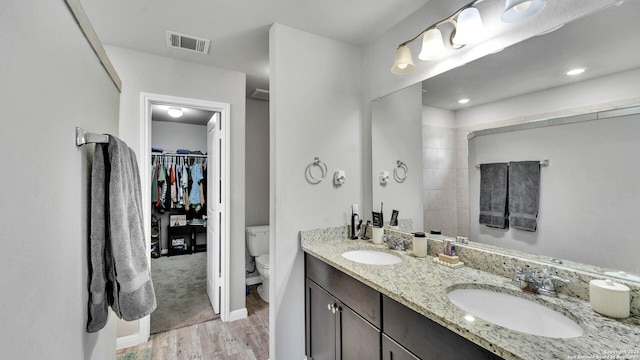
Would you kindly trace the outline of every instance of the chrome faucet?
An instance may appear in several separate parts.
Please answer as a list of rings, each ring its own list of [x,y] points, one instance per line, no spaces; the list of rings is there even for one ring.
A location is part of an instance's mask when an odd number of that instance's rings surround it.
[[[570,283],[570,280],[551,274],[546,266],[545,266],[541,272],[535,269],[525,271],[519,266],[502,265],[505,268],[514,270],[514,275],[511,283],[523,290],[547,296],[557,296],[553,280],[559,281],[565,284]]]

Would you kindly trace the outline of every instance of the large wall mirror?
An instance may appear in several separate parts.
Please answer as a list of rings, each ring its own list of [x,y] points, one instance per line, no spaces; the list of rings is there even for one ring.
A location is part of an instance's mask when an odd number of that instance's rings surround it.
[[[511,249],[571,264],[575,262],[590,265],[586,267],[634,281],[640,281],[640,262],[633,259],[640,251],[637,227],[640,212],[640,167],[640,116],[637,112],[640,96],[640,54],[634,38],[640,31],[640,1],[628,1],[569,23],[551,32],[537,36],[372,102],[372,204],[375,211],[384,203],[385,213],[397,208],[401,218],[412,219],[412,231],[440,230],[446,236],[467,236],[473,242]],[[541,170],[540,220],[538,231],[531,233],[491,229],[478,224],[479,171],[475,163],[529,160],[550,158],[550,166]],[[393,172],[397,159],[409,165],[409,176],[402,182],[394,179]],[[576,76],[564,75],[569,69],[586,66],[586,72]],[[381,174],[388,170],[390,178],[382,184]],[[588,203],[592,193],[598,194],[597,203]],[[470,99],[465,105],[458,102],[463,99]],[[625,111],[611,112],[622,107]]]

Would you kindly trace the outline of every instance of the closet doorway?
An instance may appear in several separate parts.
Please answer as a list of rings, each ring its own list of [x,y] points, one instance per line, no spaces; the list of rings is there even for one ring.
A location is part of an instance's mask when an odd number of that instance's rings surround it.
[[[170,108],[181,109],[184,114],[191,110],[210,115],[198,125],[207,130],[200,133],[206,137],[203,150],[196,150],[204,154],[187,154],[183,158],[188,164],[202,162],[206,165],[206,199],[196,213],[200,219],[205,218],[205,226],[201,223],[190,223],[191,227],[203,230],[206,235],[206,243],[202,244],[191,230],[182,239],[184,247],[180,249],[181,237],[176,235],[176,241],[172,242],[170,236],[162,249],[163,257],[170,253],[175,256],[196,257],[205,255],[196,253],[198,248],[206,247],[206,291],[210,305],[223,321],[229,318],[229,295],[227,289],[229,274],[229,184],[228,178],[229,170],[229,134],[230,104],[220,103],[152,94],[142,94],[143,119],[141,133],[142,163],[143,175],[147,171],[147,179],[152,179],[152,146],[156,146],[152,137],[152,128],[155,110],[167,112]],[[140,320],[140,336],[143,341],[147,340],[151,331],[151,316]],[[153,209],[150,205],[145,211],[145,217],[150,230]],[[142,194],[151,204],[151,185]],[[178,150],[192,150],[185,146],[183,148],[167,149],[171,154]],[[161,232],[169,232],[167,224],[161,224]],[[164,126],[165,130],[171,126]],[[182,219],[177,216],[176,221]],[[177,160],[182,158],[176,155]],[[154,234],[150,231],[146,234]]]

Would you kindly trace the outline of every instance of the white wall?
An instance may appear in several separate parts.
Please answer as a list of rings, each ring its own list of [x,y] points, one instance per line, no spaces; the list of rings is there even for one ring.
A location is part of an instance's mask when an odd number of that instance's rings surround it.
[[[178,149],[185,149],[193,151],[200,151],[205,155],[207,152],[207,125],[201,125],[187,124],[176,122],[152,121],[152,147],[162,147],[166,153],[167,150],[172,152]]]
[[[415,231],[423,231],[422,198],[422,167],[423,161],[422,152],[416,150],[422,146],[422,108],[420,99],[422,94],[420,83],[394,93],[371,103],[372,121],[371,129],[372,147],[372,172],[370,176],[372,180],[373,211],[380,211],[381,203],[384,203],[384,221],[388,222],[394,209],[399,211],[399,219],[412,219],[412,226]],[[405,181],[400,182],[395,179],[394,172],[397,160],[403,161],[408,168]],[[389,180],[385,185],[380,184],[379,174],[382,170],[389,172]],[[371,213],[363,213],[361,219],[372,219]],[[404,174],[404,170],[398,170],[400,177]]]
[[[640,161],[640,144],[637,140],[637,135],[640,131],[640,115],[626,116],[488,135],[477,136],[469,141],[470,187],[471,235],[473,240],[536,254],[546,255],[636,273],[640,273],[637,257],[639,246],[637,240],[637,216],[640,212],[640,169],[637,165]],[[537,232],[530,232],[514,229],[496,229],[478,224],[480,171],[472,167],[477,163],[485,163],[550,159],[550,166],[541,168],[540,195]]]
[[[245,167],[246,179],[246,213],[245,217],[247,226],[262,225],[269,223],[269,106],[269,102],[251,99],[247,99],[246,103],[247,107],[246,112],[246,163]]]
[[[231,172],[230,176],[231,190],[231,246],[230,253],[231,283],[229,288],[230,294],[230,311],[245,309],[244,269],[245,187],[245,98],[246,78],[245,74],[135,51],[113,46],[104,46],[123,82],[123,91],[121,96],[120,129],[121,136],[139,154],[140,148],[141,92],[227,103],[231,104],[230,144],[231,148]]]
[[[304,268],[303,253],[299,247],[299,230],[345,225],[350,204],[358,202],[360,197],[361,171],[360,167],[361,71],[361,54],[359,49],[339,42],[300,31],[276,23],[270,30],[270,140],[271,154],[270,187],[271,248],[270,359],[299,360],[305,357],[304,298]],[[327,179],[316,185],[306,182],[304,173],[306,167],[315,157],[319,157],[328,167]],[[346,171],[346,182],[342,187],[334,188],[332,181],[333,172],[338,169]],[[314,51],[300,51],[301,45]]]
[[[269,102],[247,98],[246,121],[246,162],[245,166],[246,180],[245,220],[247,226],[251,226],[269,224],[269,106]],[[260,278],[254,264],[251,264],[252,257],[247,251],[245,255],[245,270],[254,272],[245,274],[247,278],[254,278],[254,282]]]
[[[104,329],[94,334],[86,334],[88,294],[88,226],[90,158],[89,151],[94,145],[79,148],[75,147],[75,126],[82,127],[91,132],[118,134],[118,91],[80,30],[73,16],[63,1],[43,2],[8,0],[0,3],[0,53],[2,57],[0,71],[0,106],[4,109],[0,127],[0,150],[3,154],[0,196],[5,205],[0,211],[4,259],[0,263],[0,340],[0,359],[99,359],[110,360],[115,358],[115,316],[111,313],[111,319]]]

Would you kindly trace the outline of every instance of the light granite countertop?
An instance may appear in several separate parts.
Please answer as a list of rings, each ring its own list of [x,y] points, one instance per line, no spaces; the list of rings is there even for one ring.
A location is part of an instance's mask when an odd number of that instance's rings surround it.
[[[621,320],[611,319],[594,312],[587,301],[563,295],[556,298],[525,293],[511,284],[510,279],[468,267],[453,269],[434,263],[431,257],[417,259],[408,252],[391,250],[385,245],[374,245],[369,241],[344,239],[337,232],[326,237],[301,236],[301,247],[303,251],[325,262],[458,334],[506,359],[640,359],[640,317],[636,316]],[[578,323],[584,329],[584,334],[578,338],[558,339],[532,335],[510,330],[477,318],[472,323],[464,319],[465,312],[447,300],[447,292],[457,288],[482,288],[515,294],[557,310]],[[404,261],[393,265],[368,265],[355,262],[340,256],[344,251],[366,249],[389,252],[399,256]]]

